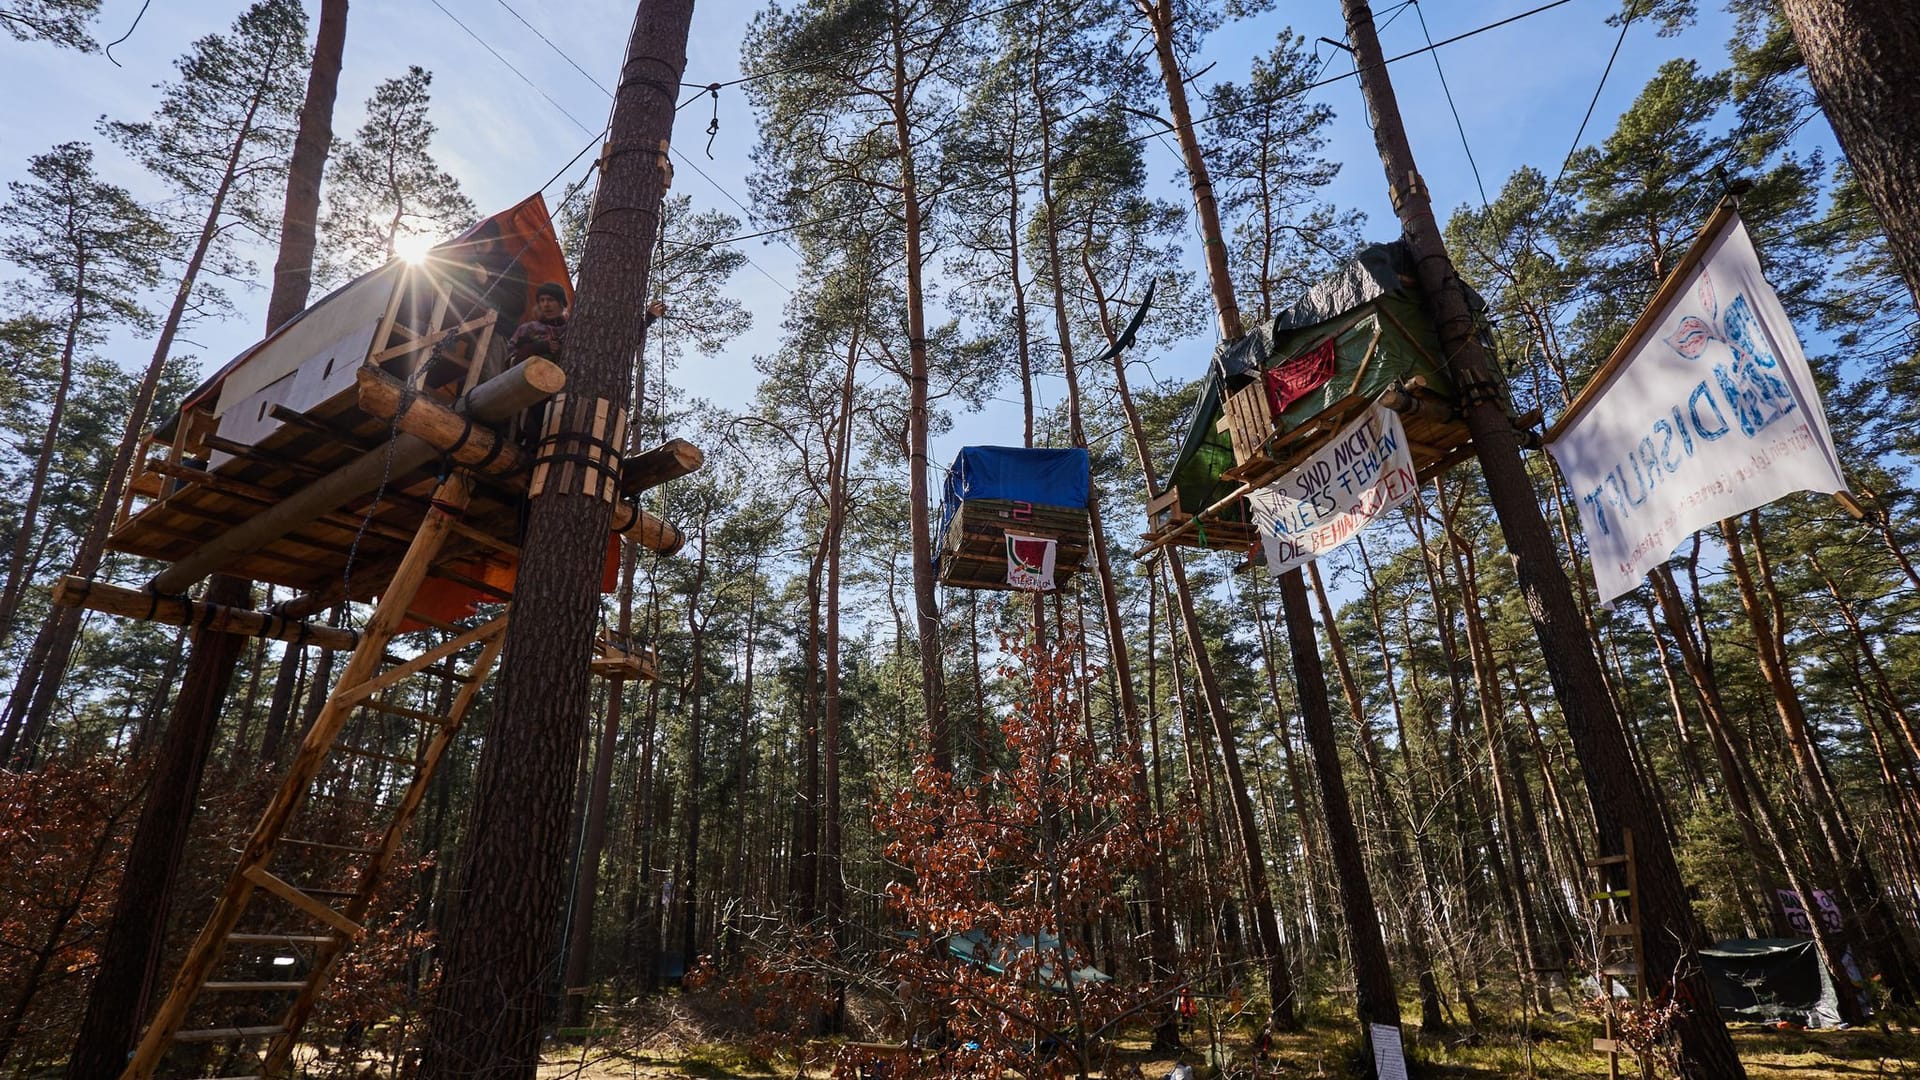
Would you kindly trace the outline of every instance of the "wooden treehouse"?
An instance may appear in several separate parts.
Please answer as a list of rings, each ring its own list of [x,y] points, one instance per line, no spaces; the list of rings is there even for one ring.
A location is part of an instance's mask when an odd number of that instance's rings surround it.
[[[1456,404],[1456,392],[1404,242],[1370,246],[1336,273],[1316,283],[1292,305],[1217,352],[1164,491],[1149,501],[1145,552],[1169,545],[1252,553],[1260,544],[1244,496],[1274,482],[1325,446],[1346,425],[1377,401],[1399,413],[1420,479],[1431,478],[1472,456],[1474,448]],[[1522,430],[1540,422],[1536,412],[1514,421]]]
[[[500,655],[510,615],[529,485],[600,496],[615,506],[602,589],[611,589],[621,540],[667,555],[681,547],[680,531],[634,505],[637,494],[701,467],[702,454],[682,439],[621,460],[625,410],[605,402],[567,402],[563,364],[535,356],[511,365],[506,342],[542,282],[568,280],[545,204],[536,196],[436,248],[419,265],[395,261],[336,290],[235,359],[186,398],[178,413],[147,438],[110,540],[114,549],[165,564],[144,590],[68,578],[57,584],[56,601],[126,616],[327,647],[350,654],[124,1074],[128,1079],[181,1074],[170,1052],[225,1043],[224,1073],[261,1077],[282,1074],[337,961],[363,935],[381,883],[442,756]],[[268,611],[224,607],[187,598],[191,586],[215,572],[285,587],[295,596]],[[601,634],[589,669],[608,679],[653,679],[652,659],[633,643]],[[343,601],[375,601],[374,613],[357,631],[306,621]],[[594,431],[589,441],[557,433],[561,409]]]
[[[936,559],[941,583],[957,588],[1044,591],[1071,577],[1085,560],[1089,541],[1090,458],[1084,449],[1047,449],[979,446],[962,448],[948,473]]]

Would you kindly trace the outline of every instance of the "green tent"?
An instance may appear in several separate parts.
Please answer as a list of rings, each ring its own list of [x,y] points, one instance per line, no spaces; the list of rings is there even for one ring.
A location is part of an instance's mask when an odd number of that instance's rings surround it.
[[[1008,966],[1018,958],[1037,952],[1042,958],[1034,973],[1035,980],[1041,987],[1054,992],[1064,992],[1070,984],[1080,986],[1111,982],[1111,976],[1091,966],[1070,967],[1064,978],[1057,971],[1063,952],[1070,965],[1078,958],[1055,935],[1042,934],[1037,941],[1032,935],[1018,935],[1010,940],[992,939],[983,931],[975,929],[946,938],[947,951],[955,957],[997,974],[1004,974]]]
[[[1811,939],[1730,939],[1699,951],[1701,964],[1707,974],[1717,1008],[1726,1019],[1765,1023],[1788,1022],[1811,1028],[1833,1027],[1841,1023],[1838,992]]]
[[[1308,355],[1331,339],[1334,350],[1333,373],[1319,387],[1291,402],[1276,419],[1276,430],[1288,432],[1343,402],[1372,399],[1395,384],[1419,378],[1431,392],[1450,399],[1454,386],[1442,363],[1438,335],[1424,311],[1424,295],[1416,281],[1412,255],[1403,241],[1369,246],[1338,271],[1316,283],[1291,306],[1259,324],[1240,340],[1222,344],[1216,353],[1183,442],[1167,479],[1178,491],[1181,510],[1191,516],[1230,494],[1236,485],[1220,475],[1236,464],[1228,434],[1218,429],[1227,396],[1271,370]],[[1477,311],[1484,310],[1484,302],[1469,289],[1469,302]]]

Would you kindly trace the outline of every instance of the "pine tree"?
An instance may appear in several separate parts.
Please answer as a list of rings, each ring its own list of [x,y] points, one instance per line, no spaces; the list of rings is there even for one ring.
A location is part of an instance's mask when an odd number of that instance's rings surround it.
[[[101,181],[93,170],[92,147],[71,141],[31,159],[28,180],[9,183],[10,199],[0,210],[0,255],[26,274],[24,298],[47,316],[57,336],[58,373],[48,401],[44,429],[17,524],[0,599],[0,648],[12,634],[21,597],[28,583],[27,565],[29,549],[38,539],[38,517],[56,444],[60,437],[78,355],[99,345],[111,326],[150,331],[153,319],[143,306],[141,292],[155,284],[170,235],[158,219],[121,187]]]
[[[1920,198],[1910,180],[1920,169],[1920,128],[1912,105],[1911,88],[1920,76],[1920,9],[1902,0],[1781,0],[1780,7],[1793,31],[1823,109],[1885,231],[1893,259],[1907,283],[1911,300],[1920,307]]]
[[[405,75],[380,82],[366,104],[367,117],[352,139],[336,142],[322,228],[320,267],[322,280],[340,281],[384,264],[402,253],[445,238],[470,225],[477,215],[473,202],[463,193],[458,180],[440,166],[431,148],[437,128],[428,117],[432,73],[415,65]]]
[[[139,122],[102,121],[102,131],[171,189],[181,219],[171,222],[185,249],[179,269],[180,280],[137,389],[97,504],[70,572],[88,578],[97,570],[133,457],[180,329],[221,297],[200,281],[204,271],[243,274],[247,265],[236,249],[239,235],[271,235],[275,218],[270,208],[282,178],[303,88],[301,65],[289,61],[303,52],[305,18],[297,0],[259,0],[237,19],[230,34],[202,37],[176,64],[179,78],[161,86],[161,103],[151,120]],[[39,734],[57,704],[81,620],[78,608],[60,608],[47,618],[34,649],[39,661],[22,666],[8,701],[9,722],[20,731],[14,754],[30,759]]]
[[[43,40],[59,46],[91,53],[97,47],[87,30],[98,12],[101,0],[9,0],[0,10],[0,24],[10,36],[21,41]]]

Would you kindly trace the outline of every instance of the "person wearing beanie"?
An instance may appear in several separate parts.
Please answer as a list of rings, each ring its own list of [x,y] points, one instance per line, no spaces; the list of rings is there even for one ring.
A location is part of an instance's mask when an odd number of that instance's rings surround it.
[[[565,330],[567,323],[567,294],[564,286],[555,282],[545,282],[536,291],[534,318],[521,324],[514,332],[510,341],[513,362],[518,363],[535,355],[559,362],[563,359]]]

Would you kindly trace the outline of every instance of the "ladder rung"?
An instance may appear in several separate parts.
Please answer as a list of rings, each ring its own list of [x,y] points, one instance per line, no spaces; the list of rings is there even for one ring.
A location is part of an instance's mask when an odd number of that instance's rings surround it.
[[[1637,963],[1627,962],[1619,964],[1607,965],[1600,969],[1601,974],[1616,978],[1623,977],[1636,977],[1640,973]]]
[[[338,804],[364,807],[378,809],[390,809],[390,804],[367,800],[314,792],[309,794],[309,798]]]
[[[520,546],[460,522],[455,521],[450,523],[450,529],[457,534],[482,545],[517,557],[520,552]]]
[[[1604,926],[1599,933],[1604,937],[1631,937],[1638,932],[1638,927],[1631,923],[1615,923]]]
[[[346,890],[323,888],[301,887],[301,891],[309,896],[327,898],[348,898],[358,895],[357,890]]]
[[[1623,854],[1602,857],[1588,860],[1587,865],[1591,868],[1599,868],[1614,865],[1624,865],[1628,860],[1627,856]]]
[[[1627,899],[1631,897],[1630,890],[1622,889],[1591,894],[1590,899],[1595,900]]]
[[[364,935],[364,928],[333,908],[313,898],[259,866],[251,866],[245,872],[245,876],[256,884],[320,921],[356,940]]]
[[[1630,1052],[1622,1041],[1608,1038],[1594,1038],[1593,1043],[1593,1049],[1598,1052],[1605,1053],[1626,1053]]]
[[[404,611],[404,617],[408,620],[452,634],[458,634],[464,629],[455,624],[412,610]]]
[[[331,935],[314,935],[267,933],[230,933],[226,939],[231,942],[246,944],[322,945],[335,943],[338,939]]]
[[[276,1036],[286,1033],[286,1028],[278,1025],[265,1026],[213,1028],[177,1031],[172,1035],[175,1042],[204,1042],[223,1041]]]
[[[287,844],[325,850],[337,851],[361,855],[368,855],[377,854],[380,849],[341,845],[310,840],[288,837],[284,837],[277,842]]]
[[[303,981],[230,981],[226,982],[205,982],[202,988],[206,991],[233,992],[277,992],[298,991],[304,989],[307,984]]]
[[[413,757],[385,753],[347,743],[335,743],[334,750],[353,756],[405,766],[417,765],[417,759]]]
[[[446,717],[423,710],[396,705],[375,699],[361,702],[362,707],[370,710],[416,720],[425,723],[444,724]]]

